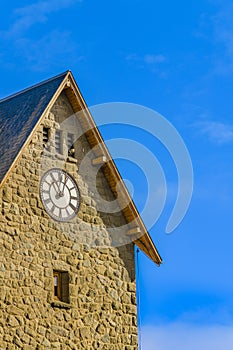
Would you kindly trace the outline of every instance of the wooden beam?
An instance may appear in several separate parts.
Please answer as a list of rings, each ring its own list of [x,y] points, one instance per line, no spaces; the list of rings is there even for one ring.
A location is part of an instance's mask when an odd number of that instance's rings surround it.
[[[108,161],[107,160],[106,156],[103,156],[96,158],[92,160],[92,165],[98,165],[103,164]]]
[[[135,227],[133,228],[132,228],[127,231],[127,235],[131,235],[140,234],[141,232],[140,228],[139,227]]]

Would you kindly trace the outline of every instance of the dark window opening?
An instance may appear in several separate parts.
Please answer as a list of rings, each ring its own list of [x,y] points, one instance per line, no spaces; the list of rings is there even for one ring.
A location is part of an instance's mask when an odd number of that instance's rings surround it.
[[[49,139],[49,128],[43,127],[43,144],[45,147]]]
[[[62,138],[61,136],[61,132],[60,130],[56,130],[55,133],[55,149],[56,153],[62,154],[62,147],[61,142]]]
[[[67,136],[67,142],[68,152],[68,156],[73,157],[74,157],[75,152],[74,147],[74,134],[70,133],[68,133]]]
[[[53,273],[53,277],[54,299],[62,302],[69,303],[69,276],[68,272],[60,271],[54,271]]]
[[[54,272],[54,277],[53,275],[54,281],[54,297],[57,297],[55,298],[60,299],[60,276],[59,272]]]

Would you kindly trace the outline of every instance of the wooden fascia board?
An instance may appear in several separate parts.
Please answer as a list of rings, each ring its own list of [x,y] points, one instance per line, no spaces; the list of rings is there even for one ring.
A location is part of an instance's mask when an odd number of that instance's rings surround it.
[[[136,239],[135,239],[134,243],[149,257],[158,265],[162,264],[162,260],[148,232],[143,222],[133,201],[129,194],[127,189],[123,182],[120,174],[113,160],[94,121],[92,116],[82,95],[71,72],[69,72],[69,78],[71,82],[71,85],[77,98],[82,110],[85,114],[90,125],[93,133],[96,139],[95,145],[100,143],[104,156],[109,160],[107,164],[114,178],[114,182],[116,183],[120,181],[122,185],[120,187],[122,191],[123,195],[126,199],[130,210],[134,218],[137,222],[142,232],[142,236]],[[109,184],[111,188],[111,183],[109,183]]]
[[[136,239],[134,242],[149,258],[159,266],[162,262],[162,259],[160,255],[154,245],[153,241],[152,241],[150,236],[147,231],[147,233],[146,234]]]
[[[45,115],[46,115],[53,105],[57,98],[63,90],[65,86],[67,81],[67,77],[69,73],[68,71],[66,75],[47,106],[36,124],[30,134],[19,152],[14,160],[11,165],[0,184],[0,189],[3,187],[10,175],[12,171],[18,162],[18,161],[21,157],[22,153],[23,153],[25,148],[29,145],[34,134],[37,130],[39,127],[41,122]]]

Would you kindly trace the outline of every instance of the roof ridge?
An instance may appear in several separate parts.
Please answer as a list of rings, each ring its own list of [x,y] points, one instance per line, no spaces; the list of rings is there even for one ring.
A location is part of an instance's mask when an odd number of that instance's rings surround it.
[[[0,103],[7,101],[7,100],[15,97],[21,94],[31,90],[42,85],[47,83],[60,77],[63,75],[65,76],[71,70],[68,70],[55,76],[45,80],[39,83],[35,84],[20,91],[10,95],[1,99],[0,98]]]

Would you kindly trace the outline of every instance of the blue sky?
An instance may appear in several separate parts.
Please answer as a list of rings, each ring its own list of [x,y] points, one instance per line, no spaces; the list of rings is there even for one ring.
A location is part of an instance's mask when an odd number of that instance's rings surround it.
[[[165,228],[175,202],[177,191],[177,173],[172,160],[162,144],[139,131],[131,130],[131,137],[138,140],[151,150],[159,160],[167,179],[168,191],[165,208],[156,224],[150,232],[165,263],[158,268],[140,252],[139,256],[141,301],[140,310],[142,329],[142,350],[196,349],[203,350],[232,349],[233,314],[232,251],[233,165],[232,158],[233,144],[232,99],[233,77],[233,2],[226,0],[169,1],[139,0],[97,1],[85,0],[23,1],[19,3],[5,2],[1,9],[0,34],[0,71],[1,75],[0,98],[66,70],[71,69],[89,106],[109,102],[128,102],[142,105],[157,111],[170,121],[181,135],[190,153],[194,174],[194,190],[190,207],[183,221],[172,234],[165,234]],[[143,207],[146,184],[145,177],[137,166],[129,162],[119,160],[117,163],[124,178],[128,178],[134,187],[134,199],[139,208]],[[102,129],[105,138],[129,135],[129,129],[109,126]]]

